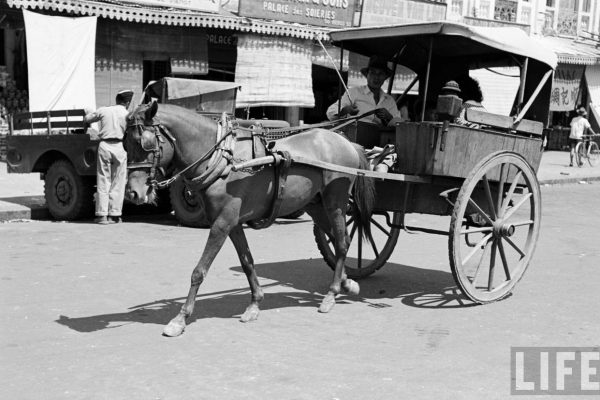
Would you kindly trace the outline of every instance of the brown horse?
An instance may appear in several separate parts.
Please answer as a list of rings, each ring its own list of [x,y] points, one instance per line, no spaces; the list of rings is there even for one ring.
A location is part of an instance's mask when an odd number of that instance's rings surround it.
[[[270,214],[277,183],[273,165],[235,170],[230,167],[232,163],[252,159],[256,148],[248,129],[239,128],[222,133],[219,140],[219,123],[211,118],[177,106],[151,103],[140,105],[129,115],[125,143],[128,155],[129,173],[126,191],[128,199],[137,204],[154,202],[156,198],[154,177],[160,168],[172,168],[183,173],[182,178],[199,189],[211,227],[208,239],[200,259],[191,276],[191,285],[187,299],[180,312],[163,330],[165,336],[178,336],[184,331],[187,319],[193,312],[196,294],[214,259],[228,236],[234,244],[251,290],[251,302],[240,318],[242,322],[256,320],[263,294],[255,272],[254,264],[242,226],[245,222],[250,225]],[[336,267],[331,285],[319,308],[319,312],[329,312],[335,304],[335,298],[343,289],[350,294],[358,294],[358,284],[346,277],[343,269],[349,242],[345,219],[351,192],[356,206],[353,214],[368,238],[369,221],[374,201],[374,182],[370,179],[291,162],[288,168],[277,216],[286,215],[303,208],[321,229],[329,234],[336,247]],[[322,129],[313,129],[275,141],[277,150],[311,159],[358,169],[368,169],[368,164],[361,148],[335,132]]]

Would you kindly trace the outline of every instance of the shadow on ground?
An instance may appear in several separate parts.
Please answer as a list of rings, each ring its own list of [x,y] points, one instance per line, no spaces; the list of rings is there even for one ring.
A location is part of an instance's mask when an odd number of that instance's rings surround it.
[[[475,305],[464,297],[455,286],[451,273],[436,270],[389,263],[383,269],[367,279],[360,281],[361,291],[359,296],[340,296],[337,303],[363,303],[370,307],[381,308],[397,306],[397,298],[404,304],[411,307],[441,309],[467,307]],[[316,310],[328,288],[332,273],[321,259],[311,259],[257,265],[257,272],[262,286],[266,294],[261,306],[261,310],[281,309],[291,307],[310,307]],[[114,328],[132,323],[167,324],[179,311],[186,297],[162,299],[129,307],[127,312],[73,318],[61,315],[56,322],[79,332],[92,332],[105,329]],[[250,300],[249,289],[235,289],[210,293],[203,293],[201,288],[196,300],[196,308],[188,323],[205,318],[233,318],[238,316],[244,311]],[[242,273],[241,267],[231,267],[234,271]]]

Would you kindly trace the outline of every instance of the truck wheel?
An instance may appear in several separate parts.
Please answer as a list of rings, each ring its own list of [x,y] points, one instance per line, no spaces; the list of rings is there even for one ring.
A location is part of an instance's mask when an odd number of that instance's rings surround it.
[[[204,209],[203,203],[200,195],[187,187],[182,179],[178,179],[170,186],[170,195],[171,203],[176,219],[184,226],[205,228],[209,226]]]
[[[50,213],[56,220],[74,220],[79,218],[88,216],[92,213],[94,206],[93,200],[94,186],[94,180],[88,177],[83,177],[78,174],[70,162],[63,160],[57,160],[49,168],[45,176],[45,199]]]

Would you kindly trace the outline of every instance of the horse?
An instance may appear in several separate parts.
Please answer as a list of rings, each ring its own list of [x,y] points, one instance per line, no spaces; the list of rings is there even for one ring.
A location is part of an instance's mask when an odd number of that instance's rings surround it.
[[[368,162],[361,147],[353,143],[337,132],[316,128],[275,141],[277,153],[287,155],[287,174],[276,176],[277,165],[267,165],[251,168],[234,168],[235,163],[253,160],[257,150],[257,131],[246,128],[229,128],[221,121],[178,106],[153,102],[139,105],[128,116],[124,143],[128,157],[128,180],[125,196],[136,205],[156,202],[156,178],[165,170],[178,171],[175,178],[186,179],[186,184],[199,191],[210,225],[210,232],[201,257],[192,273],[188,295],[179,313],[164,327],[163,335],[171,337],[181,335],[186,327],[186,321],[193,313],[196,295],[214,259],[228,236],[234,245],[251,291],[251,301],[239,320],[243,322],[257,320],[259,313],[259,304],[264,296],[255,271],[254,263],[242,225],[259,227],[272,210],[276,200],[278,205],[276,215],[272,215],[270,219],[304,209],[318,227],[328,234],[334,244],[336,261],[332,282],[319,307],[319,312],[328,313],[335,304],[335,298],[342,290],[350,294],[359,294],[359,285],[347,277],[344,271],[345,258],[350,242],[345,220],[351,194],[354,202],[353,217],[366,237],[370,237],[369,220],[373,209],[375,192],[373,179],[290,161],[294,155],[356,169],[368,169]]]

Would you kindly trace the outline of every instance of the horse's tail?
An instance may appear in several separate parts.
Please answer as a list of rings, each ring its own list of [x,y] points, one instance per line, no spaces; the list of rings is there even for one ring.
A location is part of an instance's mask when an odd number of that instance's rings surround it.
[[[370,226],[370,219],[373,211],[375,200],[375,181],[371,178],[358,175],[352,189],[352,194],[355,206],[354,213],[355,211],[354,219],[355,223],[360,227],[359,232],[363,234],[363,238],[359,237],[359,241],[365,239],[370,240],[371,236]],[[364,153],[363,147],[354,143],[353,145],[360,159],[359,169],[369,170],[369,163]]]

